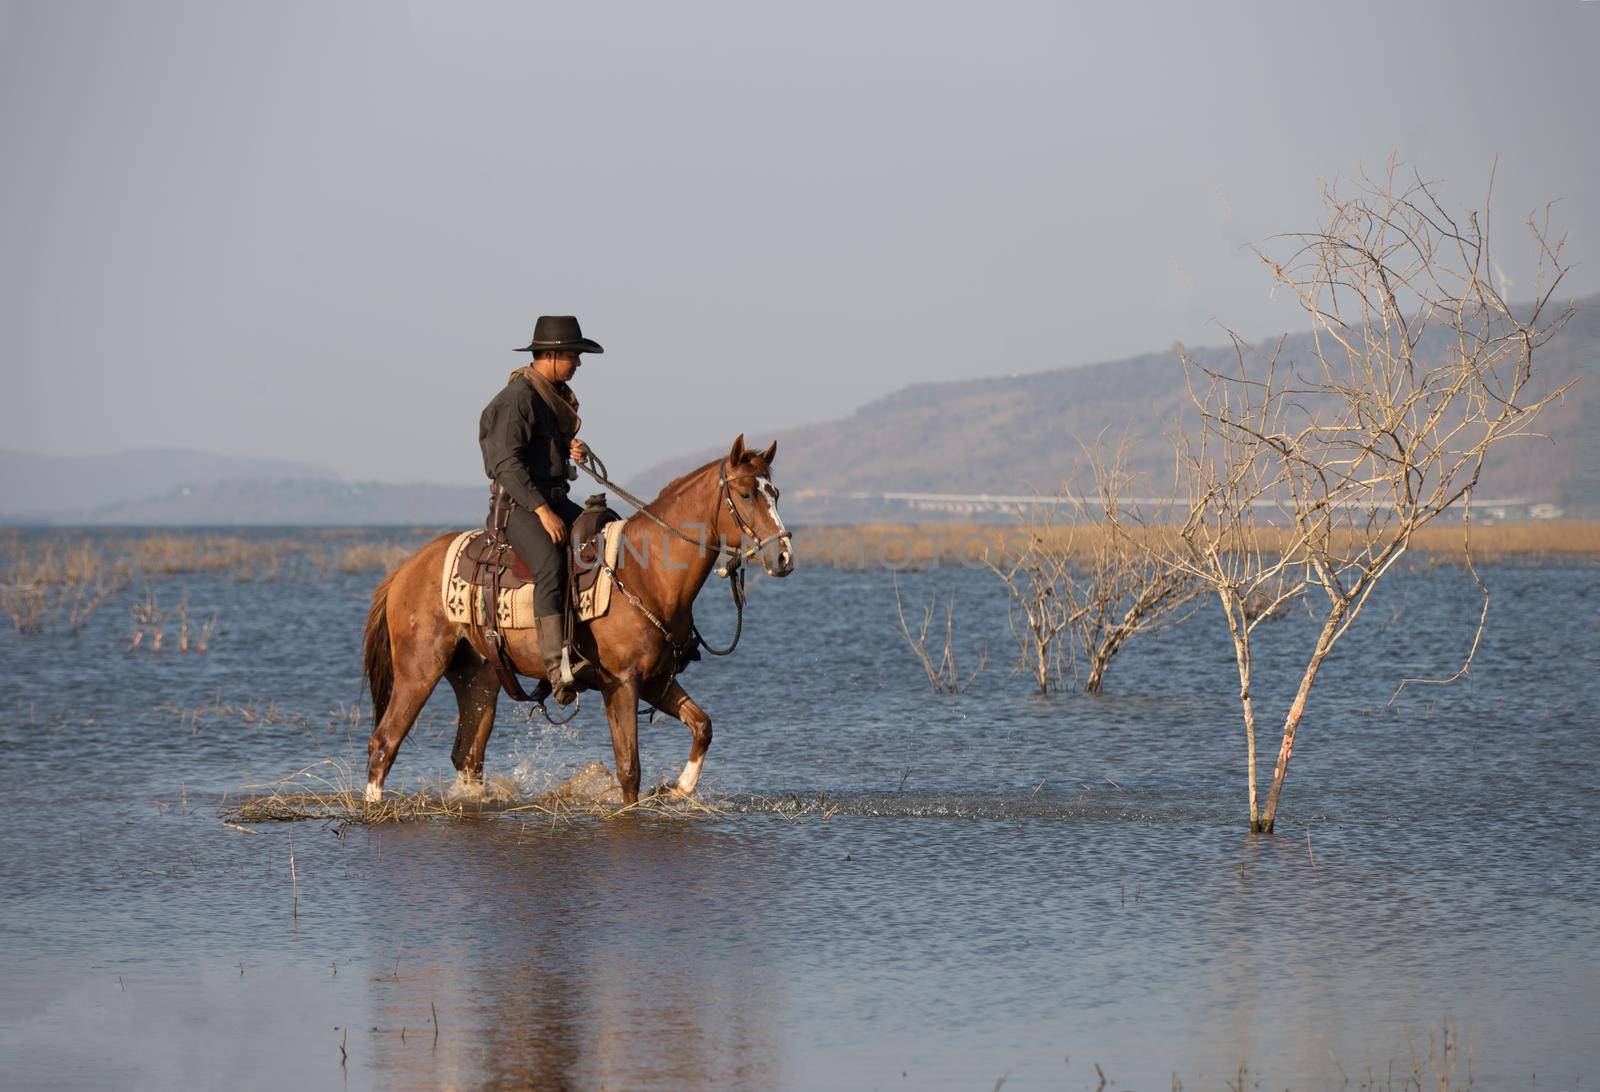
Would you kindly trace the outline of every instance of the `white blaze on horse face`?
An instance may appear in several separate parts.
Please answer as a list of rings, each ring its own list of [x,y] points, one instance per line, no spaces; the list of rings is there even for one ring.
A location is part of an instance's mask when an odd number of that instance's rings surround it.
[[[369,803],[377,803],[381,801],[382,795],[382,789],[380,785],[369,781],[365,789],[365,800]]]
[[[777,509],[777,490],[767,477],[759,477],[757,481],[758,490],[766,501],[769,513],[777,529],[774,536],[784,536],[788,534],[786,527]],[[786,575],[790,568],[793,560],[789,540],[785,537],[779,559],[780,571],[775,575]]]
[[[777,492],[770,480],[761,476],[757,481],[757,489],[766,501],[770,516],[777,528],[776,534],[786,533],[786,528],[777,510]]]
[[[704,758],[703,754],[700,758],[689,759],[676,782],[676,790],[685,795],[693,793],[699,777]]]

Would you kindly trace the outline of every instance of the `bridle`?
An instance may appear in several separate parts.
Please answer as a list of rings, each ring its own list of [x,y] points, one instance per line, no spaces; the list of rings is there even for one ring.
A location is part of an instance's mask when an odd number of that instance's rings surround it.
[[[727,476],[719,475],[719,500],[725,500],[727,508],[740,532],[740,546],[747,538],[755,543],[742,549],[731,548],[718,536],[719,550],[731,555],[739,562],[756,558],[760,560],[765,571],[772,576],[779,575],[766,562],[764,551],[772,543],[781,541],[792,551],[792,533],[785,528],[772,535],[762,539],[738,509],[733,500],[732,482],[746,479],[765,480],[763,476],[749,472],[742,474]],[[716,569],[719,575],[727,576],[724,566],[720,565]]]
[[[730,644],[724,649],[717,649],[706,640],[692,621],[689,642],[681,648],[665,623],[625,586],[614,569],[610,573],[614,585],[661,633],[674,655],[677,673],[696,644],[713,656],[728,656],[735,650],[742,634],[745,587],[744,560],[758,557],[769,576],[780,575],[766,562],[764,550],[774,542],[783,541],[792,554],[792,533],[785,529],[761,539],[733,501],[731,482],[747,479],[761,480],[762,476],[752,472],[730,475],[722,474],[719,468],[718,492],[709,526],[714,529],[719,522],[718,514],[725,503],[740,533],[738,544],[730,547],[721,534],[717,534],[718,555],[712,571],[730,581],[730,593],[736,607],[736,628]],[[575,464],[598,483],[610,489],[659,526],[702,552],[708,544],[703,537],[697,538],[664,520],[649,509],[648,504],[609,478],[605,465],[591,450],[586,458]],[[754,540],[754,545],[747,547],[743,545],[746,538]]]
[[[730,486],[732,482],[748,479],[762,480],[762,476],[752,472],[730,475],[722,474],[719,469],[718,496],[714,506],[714,514],[725,504],[740,533],[739,544],[729,546],[721,534],[717,534],[718,557],[713,569],[718,576],[728,578],[746,560],[759,559],[768,575],[779,576],[766,562],[763,551],[774,542],[783,541],[792,548],[792,533],[786,529],[762,539],[735,504]],[[709,544],[703,536],[696,537],[664,520],[649,509],[648,503],[609,478],[605,464],[590,450],[586,459],[578,461],[575,465],[596,481],[614,492],[645,516],[670,533],[702,552]],[[742,544],[748,538],[755,544],[746,547]],[[714,517],[708,526],[715,528],[717,521]]]

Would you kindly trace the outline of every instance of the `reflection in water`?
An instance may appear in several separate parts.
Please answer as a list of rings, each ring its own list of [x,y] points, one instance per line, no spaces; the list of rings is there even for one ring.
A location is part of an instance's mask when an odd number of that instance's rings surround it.
[[[391,839],[385,857],[397,861],[389,879],[409,894],[397,920],[375,915],[369,933],[385,946],[373,952],[373,1009],[385,1039],[376,1063],[383,1080],[409,1084],[492,1084],[540,1087],[769,1087],[779,1081],[777,1023],[783,1004],[779,979],[751,939],[764,929],[759,907],[718,897],[723,889],[737,889],[745,851],[738,836],[693,823],[624,819],[575,827],[503,820],[420,829]],[[441,1033],[434,1044],[430,1003],[440,1011]],[[401,974],[384,977],[401,944]],[[449,891],[428,891],[447,875]]]

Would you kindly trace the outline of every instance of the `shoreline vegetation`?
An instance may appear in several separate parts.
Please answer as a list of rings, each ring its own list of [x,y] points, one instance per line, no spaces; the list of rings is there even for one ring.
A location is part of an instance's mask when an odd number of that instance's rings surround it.
[[[0,530],[0,611],[24,634],[60,627],[75,632],[108,600],[129,586],[147,589],[151,580],[186,574],[216,574],[237,582],[326,579],[337,573],[382,575],[394,570],[426,542],[450,529],[376,527],[240,530],[162,528],[112,531],[67,527]],[[1026,524],[910,523],[799,526],[793,533],[798,565],[862,572],[918,571],[945,566],[984,567],[1014,561],[1032,544],[1067,560],[1090,561],[1106,548],[1110,530],[1102,523],[1054,523],[1035,533]],[[1600,520],[1473,523],[1471,533],[1472,560],[1477,564],[1516,561],[1551,563],[1600,560]],[[1466,560],[1460,523],[1427,525],[1414,535],[1408,552],[1425,564],[1463,564]],[[1163,525],[1122,530],[1157,552],[1176,541],[1177,527]],[[1261,527],[1253,530],[1253,544],[1269,555],[1290,539],[1288,529]],[[664,541],[653,541],[641,561],[660,563]]]
[[[312,528],[291,532],[271,528],[269,533],[158,528],[147,531],[106,531],[64,527],[0,530],[0,584],[69,582],[95,569],[118,567],[137,580],[189,573],[219,573],[240,581],[327,577],[330,573],[390,572],[421,546],[449,528]],[[924,569],[944,565],[982,566],[986,560],[1013,558],[1030,542],[1031,531],[1024,525],[963,522],[880,522],[876,523],[802,525],[793,530],[798,563],[856,571]],[[1552,520],[1472,523],[1471,546],[1473,561],[1600,559],[1600,520]],[[1413,537],[1408,552],[1441,562],[1465,561],[1463,527],[1456,522],[1423,526]],[[1109,533],[1103,524],[1062,523],[1043,531],[1043,543],[1069,557],[1090,557]],[[1289,530],[1265,526],[1255,530],[1252,545],[1270,553],[1289,538]],[[1152,547],[1177,535],[1176,526],[1153,526],[1133,530]]]
[[[794,531],[798,562],[852,570],[880,568],[918,569],[947,565],[983,565],[985,554],[994,559],[1013,557],[1031,540],[1027,527],[968,523],[877,523],[802,527]],[[1600,520],[1472,523],[1470,537],[1473,562],[1483,564],[1509,559],[1540,560],[1600,559]],[[1445,564],[1466,561],[1462,524],[1432,524],[1416,531],[1408,551]],[[1104,524],[1057,524],[1043,533],[1044,544],[1071,557],[1091,557],[1109,533]],[[1263,526],[1255,531],[1250,545],[1273,554],[1292,538],[1290,530]],[[1130,529],[1152,547],[1164,539],[1175,539],[1179,529],[1173,525]]]

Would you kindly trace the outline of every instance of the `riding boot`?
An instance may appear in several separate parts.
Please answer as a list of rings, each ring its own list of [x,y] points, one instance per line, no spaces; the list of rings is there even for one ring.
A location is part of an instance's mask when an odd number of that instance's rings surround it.
[[[560,706],[570,705],[575,700],[575,691],[563,680],[561,666],[564,643],[562,617],[558,614],[535,617],[535,625],[541,658],[545,667],[547,680],[551,688],[553,697]]]

